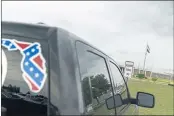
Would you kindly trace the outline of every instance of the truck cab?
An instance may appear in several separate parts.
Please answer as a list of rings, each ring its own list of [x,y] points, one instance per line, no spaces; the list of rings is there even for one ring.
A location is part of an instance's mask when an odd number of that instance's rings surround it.
[[[1,65],[2,71],[1,102],[1,114],[7,116],[46,116],[69,115],[134,115],[138,114],[138,107],[140,106],[149,108],[153,108],[154,106],[155,97],[151,94],[142,92],[138,92],[136,98],[132,98],[126,81],[116,61],[111,58],[100,50],[77,36],[61,28],[38,24],[31,24],[15,22],[7,22],[2,22],[1,50],[2,56],[2,63]]]

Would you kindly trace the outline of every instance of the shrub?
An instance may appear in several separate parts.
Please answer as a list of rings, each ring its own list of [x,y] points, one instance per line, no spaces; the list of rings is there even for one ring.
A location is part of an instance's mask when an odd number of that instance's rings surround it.
[[[153,82],[157,81],[158,78],[156,77],[152,77],[152,81],[155,81]]]
[[[149,78],[145,76],[144,78],[147,79]]]
[[[143,74],[139,74],[136,76],[140,79],[146,78],[145,77],[145,75]]]

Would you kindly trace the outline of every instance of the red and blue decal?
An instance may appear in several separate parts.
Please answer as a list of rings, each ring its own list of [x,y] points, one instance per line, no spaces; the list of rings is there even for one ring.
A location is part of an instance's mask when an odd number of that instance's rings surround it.
[[[21,71],[22,69],[23,75],[22,73],[23,78],[28,85],[31,91],[35,93],[41,92],[40,91],[43,87],[47,77],[46,68],[46,62],[42,54],[41,49],[40,43],[34,42],[36,43],[31,43],[25,42],[9,39],[2,39],[1,43],[3,47],[7,48],[9,52],[10,51],[14,51],[19,50],[22,56],[21,67]]]

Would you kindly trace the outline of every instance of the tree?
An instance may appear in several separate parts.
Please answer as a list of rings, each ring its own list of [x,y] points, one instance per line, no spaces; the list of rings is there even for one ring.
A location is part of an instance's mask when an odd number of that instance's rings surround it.
[[[106,93],[108,89],[109,91],[110,85],[107,79],[106,79],[104,74],[97,74],[91,81],[92,87],[99,89],[99,90],[102,95],[105,91]]]
[[[98,96],[99,98],[102,94],[103,96],[103,93],[107,93],[107,92],[110,88],[111,86],[108,81],[105,77],[105,75],[103,74],[98,74],[95,76],[91,76],[85,77],[82,81],[83,87],[83,91],[85,103],[85,106],[90,105],[88,104],[92,103],[92,101],[91,97],[92,97],[97,100],[98,104],[99,102]],[[91,83],[91,89],[90,86],[90,81]]]
[[[104,92],[105,93],[108,93],[106,92],[110,89],[110,85],[107,79],[106,79],[104,74],[98,74],[94,77],[90,77],[91,81],[91,84],[92,88],[93,98],[97,100],[98,104],[99,102],[98,97],[102,96]]]

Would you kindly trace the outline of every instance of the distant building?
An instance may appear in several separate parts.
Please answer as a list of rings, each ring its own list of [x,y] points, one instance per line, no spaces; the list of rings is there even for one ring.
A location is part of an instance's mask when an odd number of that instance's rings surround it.
[[[170,79],[174,80],[174,75],[173,74],[169,74],[163,73],[165,74],[162,73],[152,72],[148,70],[145,71],[145,76],[148,77],[156,77],[166,79]],[[143,72],[143,70],[142,69],[138,69],[134,67],[134,69],[132,73],[134,74],[132,75],[142,74]],[[122,65],[119,65],[120,68],[123,73],[125,69],[126,68]],[[173,75],[173,78],[170,77]]]

